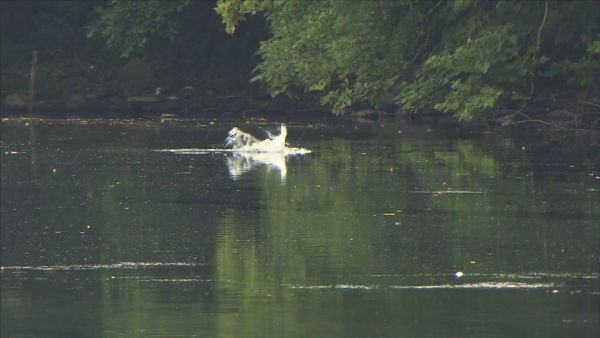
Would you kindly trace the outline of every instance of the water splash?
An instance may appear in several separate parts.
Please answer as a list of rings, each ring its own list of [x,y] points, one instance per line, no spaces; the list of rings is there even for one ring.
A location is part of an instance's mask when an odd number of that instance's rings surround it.
[[[232,128],[228,133],[225,143],[229,148],[195,148],[167,149],[157,150],[163,152],[168,152],[180,155],[226,154],[227,162],[229,174],[233,179],[237,179],[243,174],[259,166],[265,166],[267,170],[273,170],[279,172],[282,181],[286,179],[287,172],[286,157],[301,155],[312,153],[306,148],[289,147],[286,142],[287,134],[287,128],[285,124],[281,124],[278,135],[267,131],[267,138],[262,140],[244,131],[237,127]]]
[[[287,127],[283,123],[280,127],[280,134],[274,134],[267,131],[267,139],[261,140],[248,133],[243,131],[237,127],[232,128],[228,133],[225,142],[229,148],[187,148],[159,149],[154,151],[161,152],[168,152],[183,155],[196,155],[222,153],[226,154],[230,153],[243,154],[247,156],[252,156],[259,153],[277,154],[285,156],[302,155],[311,153],[311,150],[305,148],[289,147],[286,142],[287,132]]]
[[[233,154],[227,161],[230,175],[235,179],[259,165],[265,165],[268,170],[273,169],[279,172],[281,180],[285,180],[287,174],[286,157],[293,155],[301,155],[311,153],[309,149],[288,147],[286,143],[287,131],[286,125],[281,124],[279,134],[274,134],[267,131],[268,138],[261,140],[246,132],[236,127],[230,130],[226,139],[226,144],[231,147]]]
[[[300,155],[310,153],[310,150],[303,148],[298,148],[288,147],[286,143],[287,131],[286,125],[282,124],[280,127],[280,134],[274,134],[267,131],[268,138],[260,140],[252,135],[236,127],[235,127],[230,130],[226,139],[226,143],[234,151],[240,153],[252,154],[253,153],[274,153],[281,154],[285,156],[290,155]]]

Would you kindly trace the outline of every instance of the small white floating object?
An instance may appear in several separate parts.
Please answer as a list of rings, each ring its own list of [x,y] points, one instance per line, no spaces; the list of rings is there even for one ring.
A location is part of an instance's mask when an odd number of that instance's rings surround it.
[[[459,271],[455,272],[454,276],[458,278],[460,278],[464,276],[464,273],[462,271]]]

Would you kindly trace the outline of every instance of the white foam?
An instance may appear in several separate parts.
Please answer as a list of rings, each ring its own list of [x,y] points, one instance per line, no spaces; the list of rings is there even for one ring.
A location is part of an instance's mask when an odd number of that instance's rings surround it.
[[[120,263],[102,264],[86,264],[64,265],[51,265],[29,266],[0,266],[0,271],[68,271],[75,270],[73,271],[90,270],[128,270],[159,267],[184,267],[201,266],[205,264],[199,263],[175,262],[118,262]]]
[[[393,289],[526,289],[555,288],[560,286],[559,284],[551,283],[532,283],[510,282],[480,282],[478,283],[450,284],[416,285],[401,285],[389,286]]]
[[[483,194],[483,192],[479,191],[458,190],[441,190],[439,191],[409,191],[409,193],[424,194],[434,194],[438,195],[445,194]]]
[[[350,284],[336,284],[334,285],[288,285],[289,288],[296,289],[354,289],[369,290],[374,289],[379,287],[377,286],[360,285]]]
[[[176,154],[185,155],[199,155],[208,154],[215,153],[213,154],[223,153],[227,153],[234,152],[234,150],[229,148],[176,148],[172,149],[160,149],[154,151],[161,152],[168,152]]]
[[[533,283],[511,282],[480,282],[476,283],[470,283],[452,284],[448,283],[442,284],[414,285],[392,285],[388,286],[378,285],[365,285],[345,284],[323,285],[288,285],[289,288],[296,289],[356,289],[360,290],[387,289],[553,289],[561,286],[561,284],[553,283]]]

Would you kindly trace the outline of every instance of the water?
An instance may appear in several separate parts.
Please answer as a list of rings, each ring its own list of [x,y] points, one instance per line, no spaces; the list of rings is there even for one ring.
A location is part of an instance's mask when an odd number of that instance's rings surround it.
[[[460,138],[443,127],[396,124],[392,121],[369,125],[350,122],[288,123],[288,144],[313,150],[308,155],[285,157],[238,156],[222,150],[227,132],[235,126],[259,136],[261,128],[276,128],[276,123],[190,123],[186,125],[161,125],[149,121],[52,120],[3,120],[1,134],[1,238],[2,242],[1,299],[1,337],[597,337],[600,332],[600,158],[591,138],[569,138],[559,141],[539,135],[516,137],[488,134]]]

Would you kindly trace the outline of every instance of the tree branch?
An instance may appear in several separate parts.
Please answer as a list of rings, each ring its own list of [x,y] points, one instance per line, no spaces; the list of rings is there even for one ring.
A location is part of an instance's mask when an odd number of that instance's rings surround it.
[[[423,43],[417,50],[415,54],[406,64],[410,64],[414,62],[417,59],[421,52],[427,44],[429,40],[431,29],[429,20],[429,16],[433,13],[434,10],[442,4],[443,0],[439,0],[437,4],[432,7],[427,13],[425,17],[425,20],[427,24],[427,33],[425,39]]]
[[[546,21],[548,10],[548,1],[546,0],[545,3],[545,9],[543,19],[539,27],[537,37],[536,48],[536,52],[539,51],[540,46],[541,34],[543,27]]]
[[[548,122],[543,120],[537,119],[533,119],[528,115],[519,110],[503,110],[506,112],[513,112],[525,118],[526,119],[509,123],[509,125],[513,125],[527,123],[538,123],[542,124],[547,125],[554,129],[559,130],[592,133],[598,133],[598,130],[588,129],[572,128],[568,128]]]
[[[595,102],[583,101],[579,101],[578,103],[585,105],[587,105],[600,109],[600,104],[594,103]]]

